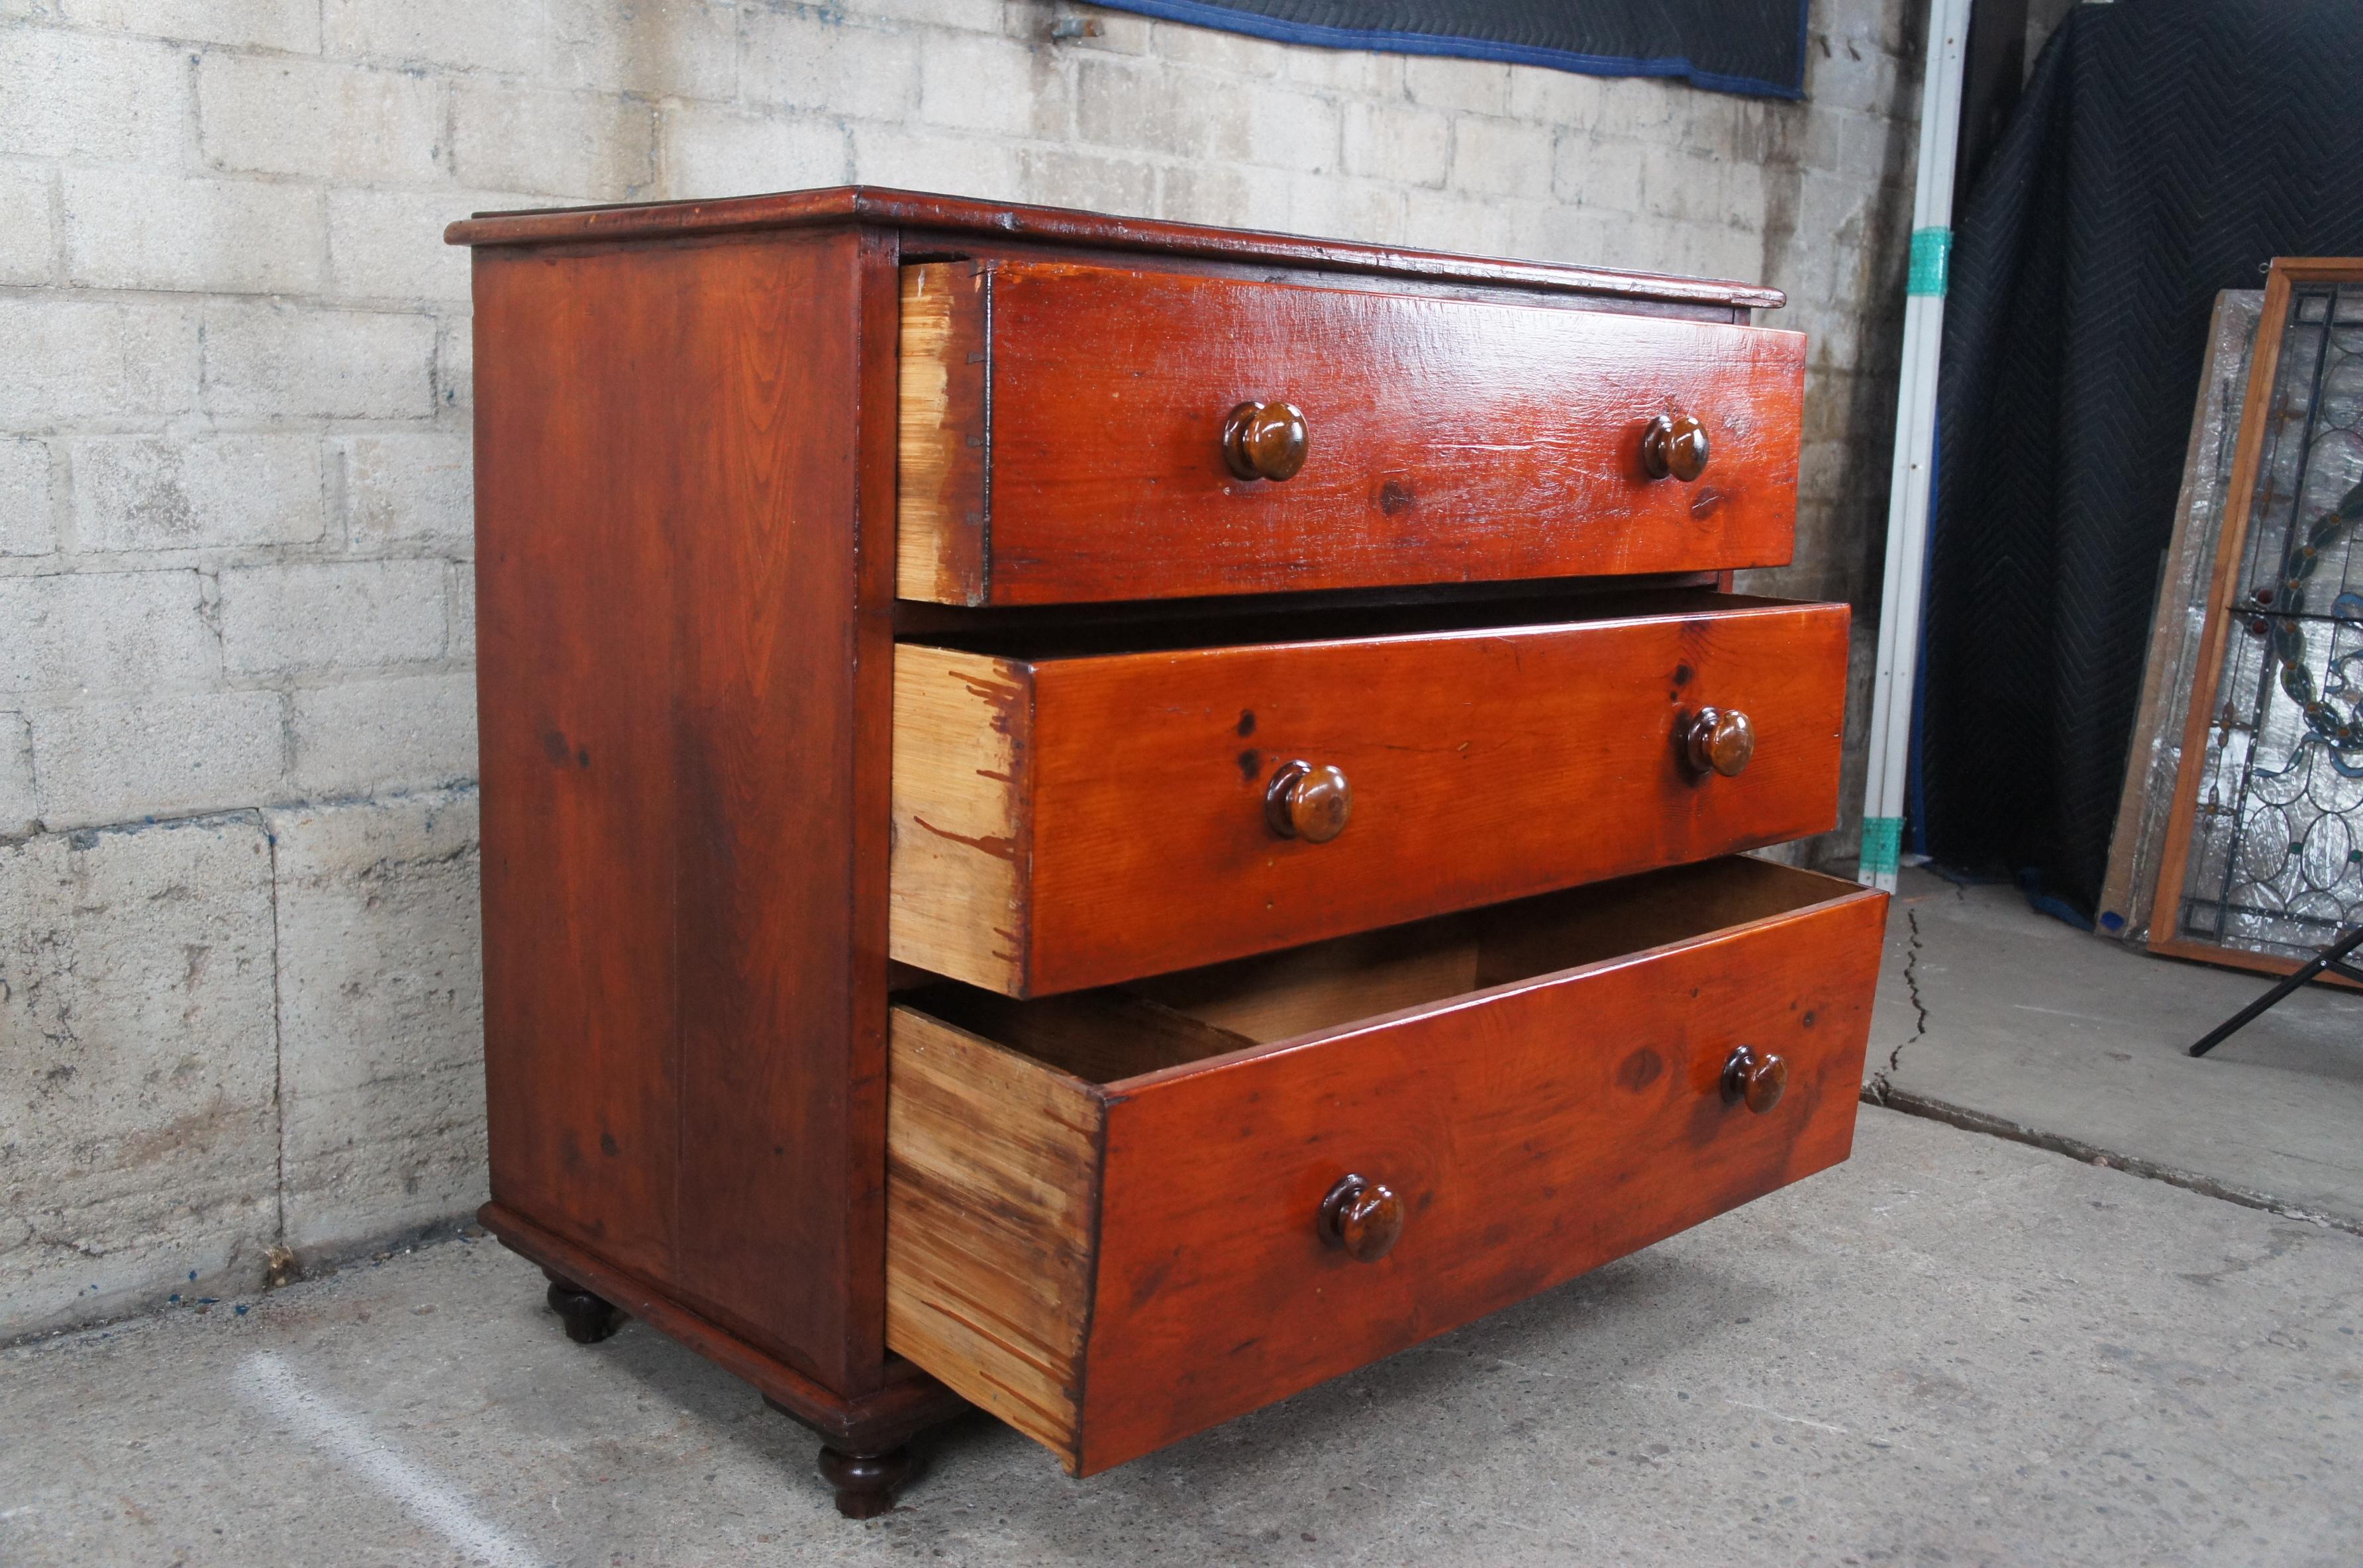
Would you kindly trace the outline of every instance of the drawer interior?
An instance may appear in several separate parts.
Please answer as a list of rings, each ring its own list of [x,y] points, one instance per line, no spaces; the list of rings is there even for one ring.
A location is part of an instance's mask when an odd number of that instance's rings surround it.
[[[1856,884],[1751,857],[1733,856],[1095,990],[1021,1001],[964,985],[930,985],[898,999],[942,1021],[1023,1053],[1088,1082],[1109,1086],[1284,1041],[1310,1040],[1401,1012],[1560,972],[1632,956],[1858,893]]]

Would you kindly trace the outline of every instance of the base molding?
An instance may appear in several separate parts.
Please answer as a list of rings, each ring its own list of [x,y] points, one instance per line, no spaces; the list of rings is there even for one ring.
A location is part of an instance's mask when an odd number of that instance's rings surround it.
[[[831,1447],[850,1454],[878,1454],[898,1447],[920,1431],[950,1419],[969,1408],[965,1400],[907,1361],[891,1355],[886,1362],[887,1383],[860,1397],[844,1397],[664,1295],[660,1291],[494,1201],[478,1209],[477,1220],[507,1248],[554,1275],[563,1276],[751,1385],[770,1405],[814,1430]]]

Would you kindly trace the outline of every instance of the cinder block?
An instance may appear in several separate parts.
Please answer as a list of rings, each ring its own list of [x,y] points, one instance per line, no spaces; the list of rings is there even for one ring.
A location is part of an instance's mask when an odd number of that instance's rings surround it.
[[[472,403],[472,333],[468,321],[446,322],[438,326],[436,354],[435,399],[439,412],[463,414]]]
[[[1203,106],[1212,127],[1214,155],[1229,161],[1281,168],[1304,173],[1327,173],[1338,169],[1341,153],[1340,115],[1335,105],[1323,98],[1280,87],[1219,85],[1203,78],[1184,76],[1179,79],[1211,101]],[[1215,106],[1227,101],[1227,113]]]
[[[462,666],[472,666],[476,654],[475,579],[471,564],[456,562],[449,566],[446,585],[447,605],[447,659]]]
[[[274,302],[216,300],[205,306],[204,403],[212,414],[256,418],[418,418],[435,412],[433,367],[438,328],[432,317],[416,314],[327,309]]]
[[[1350,181],[1329,175],[1296,175],[1290,179],[1291,204],[1288,228],[1298,234],[1382,244],[1400,243],[1403,229],[1403,194],[1398,186],[1370,182]]]
[[[1004,143],[952,134],[936,135],[905,131],[899,127],[859,125],[853,128],[853,178],[860,182],[937,192],[990,200],[1017,200],[1023,188],[1016,150]]]
[[[1283,78],[1302,85],[1376,99],[1399,99],[1404,93],[1403,55],[1359,49],[1292,48],[1283,49]]]
[[[627,7],[605,0],[549,0],[552,81],[557,84],[597,91],[729,102],[738,95],[738,11],[725,0],[639,0]]]
[[[97,438],[80,443],[73,448],[75,542],[83,551],[122,551],[302,543],[317,540],[324,531],[320,460],[316,436],[260,435],[215,436],[190,440],[159,436]]]
[[[1656,78],[1629,77],[1604,79],[1602,85],[1602,104],[1596,126],[1603,131],[1620,136],[1632,137],[1666,127],[1677,118],[1682,100],[1697,90]],[[1664,138],[1651,134],[1647,139],[1657,141]]]
[[[478,0],[322,0],[322,52],[330,57],[400,65],[432,64],[464,70],[533,75],[547,70],[549,60],[546,17],[540,6],[486,5]]]
[[[1454,121],[1453,182],[1463,192],[1534,200],[1547,198],[1550,194],[1555,152],[1553,133],[1546,127],[1506,119],[1463,114]]]
[[[307,798],[362,797],[473,781],[478,768],[474,677],[463,671],[344,683],[298,690],[293,694],[293,786]]]
[[[1229,168],[1193,163],[1166,166],[1159,182],[1159,215],[1177,221],[1284,231],[1289,222],[1289,194],[1286,182]]]
[[[1157,211],[1157,171],[1154,165],[1134,160],[1059,149],[1028,149],[1021,156],[1025,201],[1131,215],[1153,215]]]
[[[189,411],[196,400],[199,338],[197,307],[183,302],[124,304],[21,296],[0,298],[0,428],[37,428],[67,419],[141,419]]]
[[[1912,183],[1915,177],[1917,130],[1915,120],[1892,120],[1883,115],[1839,114],[1839,173],[1866,186]]]
[[[161,685],[207,683],[217,671],[217,652],[204,616],[202,584],[194,570],[161,570],[139,572],[79,572],[0,578],[0,693],[56,693],[63,696],[140,690]]]
[[[1510,69],[1507,65],[1474,60],[1433,56],[1411,56],[1404,61],[1405,89],[1413,102],[1432,107],[1499,116],[1509,111]]]
[[[472,790],[412,796],[384,802],[272,811],[266,815],[277,843],[279,889],[278,979],[287,1239],[299,1252],[329,1250],[471,1210],[485,1198],[477,809]]]
[[[1820,108],[1884,113],[1895,104],[1898,83],[1897,61],[1872,45],[1845,37],[1816,37],[1815,46],[1825,40],[1828,46],[1807,48],[1807,93],[1809,100]]]
[[[251,676],[335,669],[358,669],[438,660],[442,657],[446,643],[445,567],[439,560],[407,560],[290,563],[225,569],[220,574],[219,618],[224,663],[231,674]]]
[[[34,770],[30,725],[22,712],[0,711],[0,838],[19,836],[38,827],[39,812]]]
[[[51,831],[250,807],[286,797],[285,700],[273,690],[164,693],[128,701],[97,701],[72,707],[28,709],[40,819]]]
[[[936,126],[1005,135],[1059,137],[1067,130],[1068,108],[1064,75],[1048,47],[1029,48],[1005,39],[982,34],[949,34],[930,37],[920,55],[919,118]]]
[[[1164,60],[1207,69],[1235,79],[1278,76],[1284,68],[1290,48],[1276,42],[1230,31],[1162,20],[1155,25],[1150,52]]]
[[[1478,199],[1454,191],[1431,191],[1414,188],[1405,193],[1405,243],[1419,248],[1497,255],[1506,251],[1506,224],[1501,202]]]
[[[416,191],[333,188],[327,192],[327,292],[341,298],[461,303],[469,299],[470,266],[468,249],[443,244],[444,226],[473,211],[546,204],[546,199],[519,193],[471,191]]]
[[[1569,133],[1559,137],[1555,149],[1553,192],[1560,201],[1576,204],[1597,213],[1636,213],[1640,209],[1644,152],[1640,144],[1587,134]]]
[[[393,547],[422,547],[464,558],[472,556],[473,534],[471,444],[468,435],[451,430],[348,437],[336,442],[333,448],[342,462],[346,536],[355,549],[376,554]]]
[[[276,1170],[274,977],[270,845],[260,821],[249,817],[94,833],[48,834],[0,847],[0,1212],[14,1223],[0,1223],[0,1338],[162,1306],[169,1294],[227,1296],[259,1287],[275,1220]]]
[[[35,556],[50,554],[56,548],[57,485],[50,454],[45,442],[28,439],[0,439],[0,556]]]
[[[50,205],[50,175],[46,170],[29,165],[0,165],[0,212],[8,215],[6,223],[0,223],[0,284],[39,284],[50,282],[56,273],[56,229]]]
[[[860,9],[863,17],[913,22],[934,28],[991,32],[1003,28],[1005,11],[1028,13],[1028,20],[1040,20],[1048,7],[1027,3],[1004,6],[1003,0],[862,0]],[[1148,24],[1142,21],[1139,26],[1145,33]]]
[[[289,58],[207,53],[196,70],[201,148],[209,166],[226,170],[410,184],[445,183],[445,89],[439,79],[411,72]]]
[[[166,166],[179,161],[188,97],[185,61],[167,44],[61,30],[24,20],[0,32],[0,155],[127,160]]]
[[[849,139],[840,121],[779,115],[752,115],[716,105],[693,105],[666,109],[661,121],[662,180],[667,194],[678,198],[717,197],[836,184],[848,178]]]
[[[655,109],[646,103],[598,94],[530,91],[498,83],[464,81],[454,89],[454,165],[460,179],[473,185],[568,197],[622,199],[643,193],[654,181]]]
[[[918,49],[913,35],[850,25],[838,11],[809,13],[757,7],[742,12],[741,94],[747,103],[886,121],[904,121],[914,108],[917,91]]]
[[[1717,218],[1723,210],[1721,167],[1717,160],[1689,154],[1673,146],[1652,144],[1642,147],[1641,212],[1648,216],[1676,222]]]
[[[299,53],[318,53],[321,39],[318,0],[52,0],[54,7],[65,19],[79,27],[125,32],[184,42],[211,42]]]
[[[1209,116],[1185,112],[1178,102],[1180,92],[1171,72],[1156,61],[1083,56],[1076,59],[1076,126],[1083,142],[1137,151],[1151,151],[1185,157],[1202,154],[1211,144]]]
[[[1599,126],[1607,103],[1604,88],[1609,79],[1575,72],[1514,64],[1510,68],[1508,104],[1512,117],[1560,129],[1591,129]]]
[[[1347,105],[1343,118],[1343,166],[1349,174],[1412,185],[1442,186],[1450,175],[1452,149],[1452,121],[1446,114],[1399,104],[1358,102]]]
[[[77,286],[302,294],[318,289],[325,224],[321,193],[305,186],[250,180],[160,178],[153,170],[119,165],[66,169],[64,177],[68,277]]]

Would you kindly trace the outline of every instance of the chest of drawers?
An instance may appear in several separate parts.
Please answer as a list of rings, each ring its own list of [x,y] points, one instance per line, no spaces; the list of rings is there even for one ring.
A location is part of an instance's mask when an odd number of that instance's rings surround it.
[[[543,1268],[570,1333],[594,1342],[627,1312],[727,1367],[824,1437],[823,1467],[849,1514],[888,1507],[910,1436],[972,1402],[1090,1474],[1448,1330],[1847,1157],[1885,907],[1880,895],[1741,854],[1834,824],[1847,613],[1731,594],[1729,572],[1786,560],[1793,533],[1803,340],[1751,323],[1778,295],[1736,285],[1431,254],[844,188],[717,202],[477,216],[451,230],[473,253],[490,1231]]]

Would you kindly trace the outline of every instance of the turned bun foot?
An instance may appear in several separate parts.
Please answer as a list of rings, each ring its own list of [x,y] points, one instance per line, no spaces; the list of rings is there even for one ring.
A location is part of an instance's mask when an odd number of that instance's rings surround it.
[[[546,1297],[550,1309],[561,1318],[568,1336],[578,1344],[596,1343],[611,1336],[620,1325],[623,1315],[610,1302],[554,1273],[547,1275],[550,1281]]]
[[[818,1453],[819,1473],[836,1490],[836,1506],[840,1514],[849,1518],[863,1519],[884,1514],[893,1507],[895,1491],[909,1479],[914,1466],[909,1448],[901,1446],[878,1454],[851,1454],[825,1444]]]

